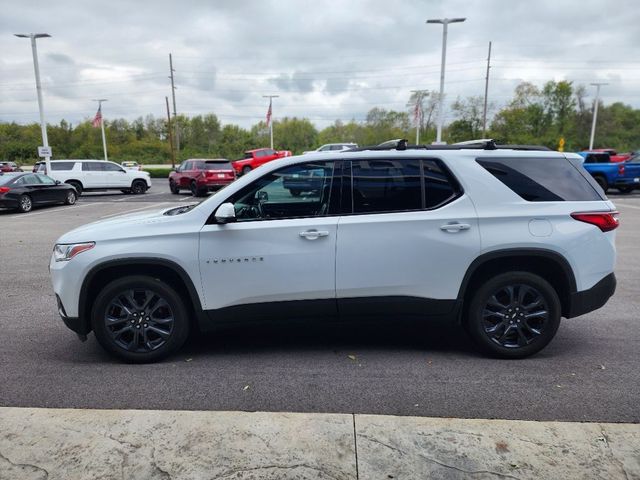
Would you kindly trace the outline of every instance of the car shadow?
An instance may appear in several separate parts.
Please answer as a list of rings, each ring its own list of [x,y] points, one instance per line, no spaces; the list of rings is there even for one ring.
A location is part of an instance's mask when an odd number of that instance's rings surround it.
[[[226,355],[240,353],[273,353],[285,351],[295,351],[299,352],[323,350],[337,351],[344,350],[413,350],[460,353],[477,356],[478,354],[462,327],[448,320],[431,319],[427,320],[388,319],[367,321],[346,321],[327,323],[317,321],[265,323],[257,325],[243,325],[218,327],[214,332],[194,333],[180,352],[181,355],[194,356]]]

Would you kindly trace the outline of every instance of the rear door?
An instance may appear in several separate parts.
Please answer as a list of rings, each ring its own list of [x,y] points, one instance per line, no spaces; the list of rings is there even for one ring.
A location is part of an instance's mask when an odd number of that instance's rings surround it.
[[[82,161],[82,181],[84,189],[103,188],[105,187],[105,183],[103,177],[103,171],[101,163],[96,161]]]
[[[336,261],[336,289],[340,314],[352,315],[388,314],[411,315],[444,314],[451,312],[466,269],[480,251],[480,239],[477,218],[473,204],[441,161],[434,159],[376,159],[351,160],[350,191],[343,199],[344,213],[339,222]]]

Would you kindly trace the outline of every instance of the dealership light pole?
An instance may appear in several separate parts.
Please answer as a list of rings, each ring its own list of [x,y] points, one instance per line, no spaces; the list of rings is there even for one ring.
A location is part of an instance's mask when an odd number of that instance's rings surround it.
[[[46,33],[30,33],[28,34],[13,34],[17,37],[24,38],[30,38],[31,42],[36,84],[41,129],[42,135],[42,139],[44,150],[43,155],[45,159],[45,173],[48,174],[51,172],[50,165],[51,153],[49,149],[48,140],[44,112],[41,86],[38,60],[36,42],[36,38],[46,38],[51,36]]]
[[[596,124],[597,118],[600,88],[602,86],[608,85],[608,83],[604,83],[600,82],[601,83],[591,83],[591,85],[596,86],[596,95],[594,103],[593,115],[591,133],[590,137],[589,150],[592,150],[593,148],[595,133]]]
[[[442,19],[429,19],[425,22],[428,24],[443,24],[443,30],[442,57],[441,63],[440,86],[440,91],[438,113],[438,117],[437,136],[435,144],[442,144],[442,131],[444,119],[443,103],[444,95],[445,61],[446,63],[446,48],[448,24],[455,23],[464,22],[466,18],[446,18]]]

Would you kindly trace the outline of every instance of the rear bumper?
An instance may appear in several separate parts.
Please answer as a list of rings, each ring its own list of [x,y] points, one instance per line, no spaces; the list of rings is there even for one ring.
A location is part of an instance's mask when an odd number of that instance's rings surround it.
[[[569,312],[566,318],[573,318],[590,312],[600,308],[607,303],[608,299],[614,294],[616,287],[616,278],[614,272],[605,277],[589,289],[571,294]]]
[[[0,199],[0,208],[8,208],[13,209],[18,208],[18,200]]]

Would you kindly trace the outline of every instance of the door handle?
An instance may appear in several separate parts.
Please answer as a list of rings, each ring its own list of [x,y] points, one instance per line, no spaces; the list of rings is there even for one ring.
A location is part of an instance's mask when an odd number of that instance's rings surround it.
[[[443,225],[439,228],[443,231],[453,233],[461,231],[470,229],[472,227],[468,224],[459,223],[455,222],[457,223],[451,223]]]
[[[321,237],[325,237],[329,235],[329,231],[308,230],[299,233],[300,237],[305,238],[309,240],[315,240]]]

